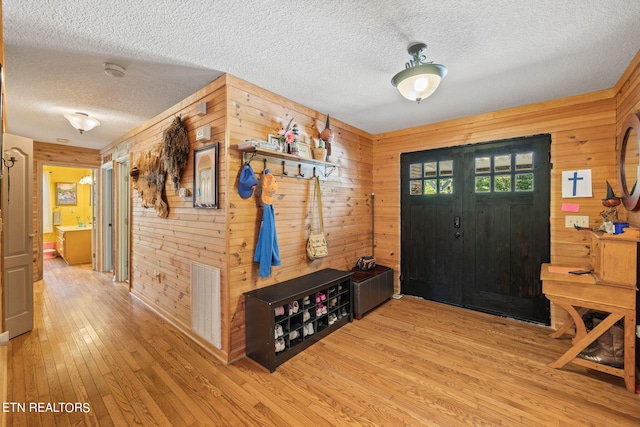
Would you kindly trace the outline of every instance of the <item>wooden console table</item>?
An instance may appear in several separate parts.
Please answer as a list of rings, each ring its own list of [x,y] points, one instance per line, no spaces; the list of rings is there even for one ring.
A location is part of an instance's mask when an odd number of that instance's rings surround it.
[[[559,338],[575,326],[575,335],[573,339],[571,348],[549,366],[553,368],[561,368],[570,362],[578,365],[624,378],[626,387],[630,392],[635,392],[635,332],[636,310],[636,287],[632,286],[602,282],[593,274],[576,275],[565,272],[555,272],[554,268],[548,264],[543,264],[541,270],[541,279],[543,283],[543,292],[550,301],[566,310],[571,317],[550,336],[554,338]],[[618,321],[624,318],[624,368],[618,368],[585,360],[578,357],[580,353]],[[587,311],[596,311],[610,314],[597,326],[587,333],[582,317]]]

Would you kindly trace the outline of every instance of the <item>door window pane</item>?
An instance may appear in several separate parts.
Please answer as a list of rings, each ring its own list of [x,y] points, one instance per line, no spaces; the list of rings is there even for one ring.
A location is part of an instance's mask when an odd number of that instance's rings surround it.
[[[452,176],[453,174],[453,161],[451,160],[448,160],[444,161],[440,161],[439,164],[440,171],[439,175],[442,176]]]
[[[511,175],[497,175],[495,176],[494,177],[494,191],[497,192],[510,192],[511,190]]]
[[[424,163],[424,177],[433,177],[437,176],[437,163],[435,162],[427,162],[429,163]]]
[[[516,155],[515,160],[515,167],[516,171],[523,170],[533,170],[533,153],[521,153]]]
[[[439,193],[442,194],[452,194],[453,192],[453,180],[450,178],[446,179],[440,179],[439,182]]]
[[[533,191],[534,185],[534,178],[533,173],[528,173],[524,174],[515,174],[515,191]]]
[[[511,155],[509,154],[510,155],[505,155],[495,156],[494,159],[494,171],[497,172],[507,172],[511,170]]]
[[[489,157],[482,157],[478,158],[475,158],[475,173],[477,174],[488,173],[491,171],[491,158]]]
[[[410,195],[421,195],[422,193],[422,181],[420,180],[412,180],[409,182],[410,188]]]
[[[414,163],[416,164],[411,164],[410,167],[409,178],[412,179],[422,178],[422,164],[418,163]]]
[[[491,180],[490,176],[476,176],[475,179],[475,192],[478,193],[487,193],[491,191]]]
[[[424,194],[427,195],[432,195],[437,194],[437,180],[435,179],[429,179],[424,181]]]

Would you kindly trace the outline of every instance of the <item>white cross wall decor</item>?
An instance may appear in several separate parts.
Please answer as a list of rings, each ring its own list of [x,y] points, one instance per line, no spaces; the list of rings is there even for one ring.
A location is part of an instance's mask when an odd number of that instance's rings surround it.
[[[573,170],[569,171],[562,171],[562,197],[565,198],[588,197],[592,197],[592,191],[591,170]]]

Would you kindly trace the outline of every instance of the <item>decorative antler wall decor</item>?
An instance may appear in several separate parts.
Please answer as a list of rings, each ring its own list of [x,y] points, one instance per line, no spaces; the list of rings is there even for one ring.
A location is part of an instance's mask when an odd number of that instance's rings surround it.
[[[162,156],[165,168],[168,174],[171,178],[174,190],[178,191],[180,184],[180,180],[181,174],[187,164],[189,156],[190,148],[186,126],[178,115],[169,127],[164,131],[163,138],[163,147]]]

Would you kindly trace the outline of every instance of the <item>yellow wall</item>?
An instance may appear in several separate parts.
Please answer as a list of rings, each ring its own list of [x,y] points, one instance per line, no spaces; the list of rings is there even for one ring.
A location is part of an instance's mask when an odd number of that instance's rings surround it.
[[[91,175],[92,170],[90,169],[59,167],[55,166],[44,166],[43,171],[50,174],[50,194],[53,211],[61,211],[62,225],[67,226],[78,225],[78,222],[86,223],[91,222],[92,208],[90,198],[91,185],[78,183],[83,176]],[[56,194],[56,183],[76,183],[77,193],[77,205],[58,205]],[[43,242],[50,242],[55,241],[55,237],[54,233],[43,233]]]

